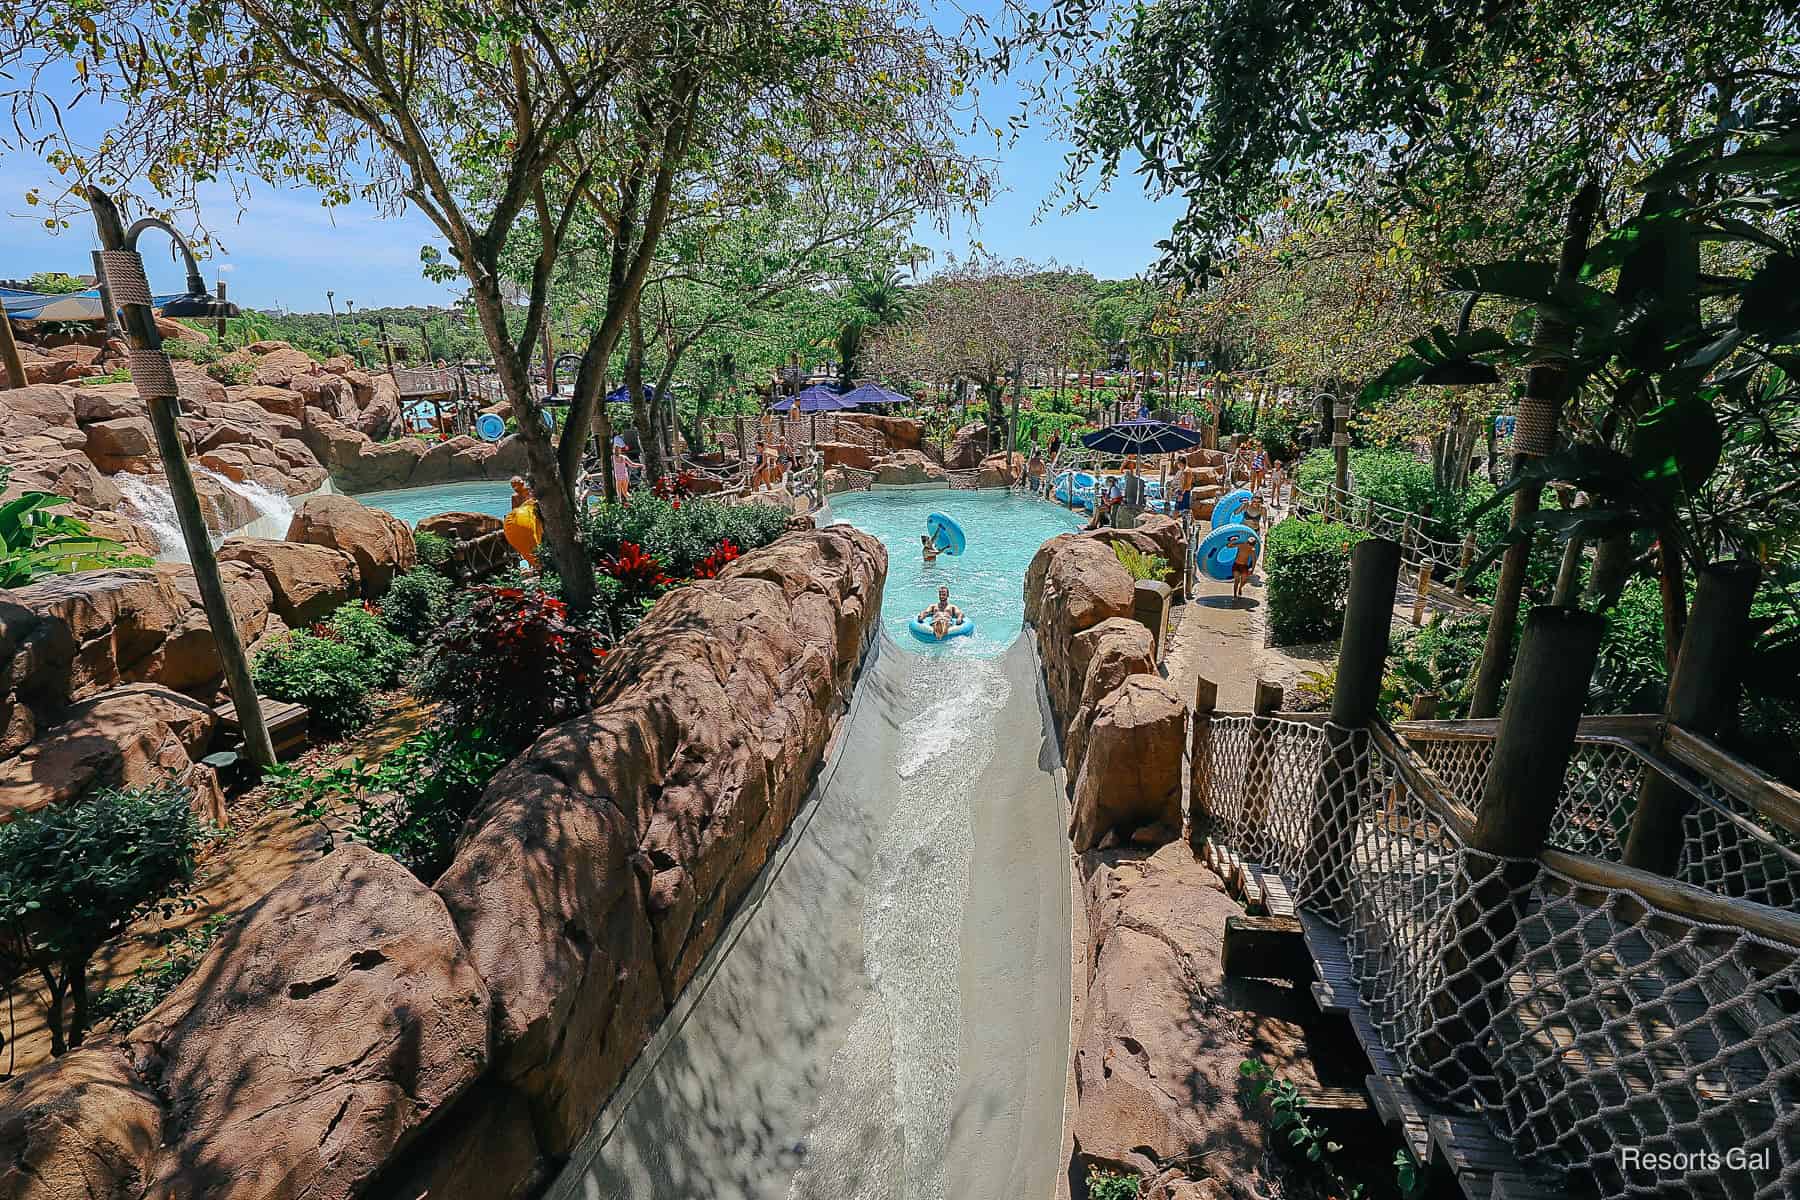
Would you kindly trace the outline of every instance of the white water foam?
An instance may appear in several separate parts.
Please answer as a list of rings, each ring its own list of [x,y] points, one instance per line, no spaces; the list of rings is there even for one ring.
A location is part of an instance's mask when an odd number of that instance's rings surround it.
[[[828,1072],[812,1122],[808,1161],[791,1180],[789,1200],[948,1200],[944,1172],[959,1081],[961,1013],[960,949],[973,841],[974,788],[997,748],[991,719],[1009,700],[1012,689],[994,661],[961,658],[938,672],[919,672],[911,688],[915,716],[902,727],[897,767],[900,794],[877,846],[877,862],[863,914],[866,974],[873,990]]]
[[[188,562],[189,558],[173,499],[164,483],[124,472],[111,477],[138,518],[152,533],[158,544],[157,561]],[[252,521],[222,534],[214,534],[212,540],[215,547],[230,535],[284,539],[295,511],[294,499],[250,481],[238,482],[207,468],[195,466],[194,475],[210,480],[222,489],[248,502],[257,515]],[[329,481],[319,492],[331,491]]]

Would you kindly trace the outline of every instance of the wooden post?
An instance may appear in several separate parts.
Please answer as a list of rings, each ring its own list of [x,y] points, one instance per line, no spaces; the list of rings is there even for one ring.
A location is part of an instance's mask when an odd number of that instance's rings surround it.
[[[1445,1079],[1442,1073],[1478,1075],[1488,1068],[1475,1042],[1503,1001],[1495,993],[1517,957],[1516,929],[1540,853],[1555,817],[1605,622],[1598,614],[1543,605],[1530,612],[1468,848],[1476,853],[1460,857],[1440,989],[1428,1000],[1432,1031],[1415,1050],[1415,1065],[1442,1086],[1456,1086],[1461,1078]]]
[[[1267,816],[1270,787],[1269,770],[1272,759],[1273,715],[1282,707],[1284,692],[1280,685],[1258,678],[1255,684],[1246,768],[1244,778],[1244,827],[1248,838],[1260,835]]]
[[[1466,575],[1474,559],[1476,548],[1476,533],[1470,529],[1465,535],[1462,546],[1457,576],[1454,586],[1454,594],[1459,597],[1466,595]]]
[[[221,315],[217,318],[215,331],[220,348],[224,349],[228,317]],[[221,279],[216,282],[216,297],[223,303],[227,297],[227,286],[225,280]]]
[[[22,388],[27,385],[22,359],[9,318],[0,308],[0,365],[4,366],[9,387]]]
[[[133,350],[161,360],[133,368],[134,383],[147,406],[183,537],[249,757],[261,766],[273,766],[276,758],[260,704],[199,501],[190,464],[181,443],[174,380],[156,328],[140,260],[132,250],[128,264],[135,259],[131,280],[114,273],[111,284],[121,292],[123,325]],[[112,199],[95,186],[86,191],[102,246],[110,253],[127,250],[123,224]]]
[[[1735,719],[1743,666],[1753,635],[1749,624],[1750,606],[1761,577],[1761,566],[1748,560],[1715,563],[1698,573],[1695,596],[1670,683],[1665,712],[1668,724],[1711,738],[1730,727]],[[1691,801],[1686,792],[1655,771],[1646,771],[1640,782],[1636,808],[1624,855],[1624,865],[1668,875],[1677,868],[1683,840],[1682,826]]]
[[[1431,720],[1436,719],[1441,696],[1433,690],[1421,693],[1414,698],[1409,713],[1409,720]]]
[[[1419,566],[1410,623],[1415,627],[1423,626],[1432,582],[1432,564],[1429,560],[1421,561]]]
[[[1197,855],[1201,853],[1213,827],[1210,815],[1205,806],[1210,793],[1211,775],[1211,723],[1217,702],[1217,684],[1203,676],[1197,678],[1190,737],[1190,803],[1188,830],[1190,848]]]
[[[110,339],[116,337],[122,338],[124,334],[119,324],[118,312],[105,273],[99,250],[91,251],[94,270],[103,311],[105,336]]]
[[[1328,908],[1339,893],[1366,777],[1367,727],[1378,715],[1381,684],[1389,649],[1394,597],[1400,566],[1400,546],[1391,539],[1369,538],[1352,549],[1351,582],[1320,777],[1317,801],[1300,884],[1307,903]]]

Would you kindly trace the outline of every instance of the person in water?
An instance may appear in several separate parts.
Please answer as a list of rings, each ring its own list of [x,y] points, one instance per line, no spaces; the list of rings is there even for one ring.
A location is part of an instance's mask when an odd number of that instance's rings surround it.
[[[922,610],[917,619],[923,623],[929,623],[936,638],[942,641],[952,627],[959,625],[966,619],[962,611],[950,602],[948,586],[939,586],[937,603]]]
[[[934,544],[930,535],[921,535],[923,561],[927,565],[934,564],[941,552]]]
[[[525,560],[532,571],[539,570],[538,550],[542,540],[542,529],[535,499],[530,492],[525,479],[518,475],[511,478],[512,495],[512,508],[503,520],[503,535],[509,546]]]

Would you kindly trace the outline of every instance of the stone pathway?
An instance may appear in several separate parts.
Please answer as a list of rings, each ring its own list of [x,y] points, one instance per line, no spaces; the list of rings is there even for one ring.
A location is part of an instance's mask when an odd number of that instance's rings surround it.
[[[214,916],[241,912],[306,863],[318,857],[326,847],[324,833],[316,825],[299,823],[288,810],[268,806],[262,789],[255,789],[231,803],[229,835],[202,854],[196,888],[202,904],[165,921],[153,914],[135,924],[99,952],[88,966],[89,997],[129,980],[135,968],[161,951],[165,936],[197,928]],[[50,1036],[44,1021],[48,994],[34,969],[7,987],[4,1011],[0,1011],[0,1034],[7,1042],[0,1050],[0,1077],[24,1070],[50,1057]],[[405,692],[378,717],[376,724],[356,737],[309,752],[302,761],[310,769],[322,769],[358,757],[373,763],[418,731],[430,717],[430,707]]]
[[[1247,712],[1252,706],[1256,681],[1261,677],[1291,692],[1305,672],[1329,669],[1336,657],[1336,642],[1284,647],[1266,646],[1266,596],[1264,575],[1255,572],[1241,599],[1233,599],[1230,584],[1201,578],[1194,586],[1195,596],[1172,611],[1174,627],[1164,659],[1165,674],[1191,703],[1198,678],[1204,677],[1218,685],[1217,708],[1222,711]]]

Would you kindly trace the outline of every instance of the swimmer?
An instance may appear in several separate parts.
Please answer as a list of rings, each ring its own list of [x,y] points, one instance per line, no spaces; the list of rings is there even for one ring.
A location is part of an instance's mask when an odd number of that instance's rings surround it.
[[[921,535],[923,562],[927,565],[934,564],[941,552],[934,544],[929,535]]]
[[[939,586],[937,603],[922,610],[917,619],[923,623],[928,622],[938,640],[942,640],[951,628],[962,623],[966,619],[961,610],[949,602],[949,590],[947,586]]]

